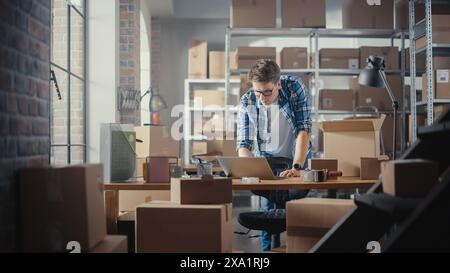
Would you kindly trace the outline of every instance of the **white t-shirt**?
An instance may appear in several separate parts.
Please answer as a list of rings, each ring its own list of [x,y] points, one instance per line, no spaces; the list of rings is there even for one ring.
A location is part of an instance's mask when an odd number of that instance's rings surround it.
[[[277,100],[272,104],[266,107],[263,107],[263,111],[267,118],[266,119],[269,124],[265,124],[268,131],[268,136],[269,138],[262,147],[262,151],[269,153],[274,157],[278,157],[293,158],[295,153],[295,136],[291,127],[287,119],[280,111],[280,107]]]

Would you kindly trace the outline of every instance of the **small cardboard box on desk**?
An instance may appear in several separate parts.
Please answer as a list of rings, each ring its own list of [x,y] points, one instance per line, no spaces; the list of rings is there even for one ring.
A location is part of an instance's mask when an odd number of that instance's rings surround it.
[[[103,183],[103,165],[82,165],[60,168],[33,168],[21,170],[19,174],[20,204],[20,211],[22,243],[22,252],[67,252],[66,247],[69,242],[76,241],[81,245],[81,251],[86,252],[92,249],[105,239],[106,233],[106,216],[104,208]]]
[[[383,192],[393,196],[405,198],[420,198],[426,196],[433,186],[438,182],[439,172],[439,166],[437,162],[419,159],[411,159],[407,160],[400,160],[385,162],[382,165],[382,182]]]
[[[301,253],[308,252],[339,220],[353,208],[355,207],[353,200],[317,198],[306,198],[292,201],[286,203],[287,239],[287,253]]]
[[[360,176],[360,171],[361,157],[376,157],[380,155],[380,130],[385,118],[384,115],[379,118],[365,119],[352,119],[344,120],[326,121],[319,123],[319,127],[324,133],[324,158],[336,158],[338,161],[338,169],[342,171],[344,176],[356,177]]]
[[[227,204],[232,203],[232,180],[228,178],[215,178],[211,177],[210,179],[204,178],[197,178],[177,179],[175,178],[171,180],[171,202],[179,204]]]
[[[369,158],[365,157],[366,158],[361,158],[361,165],[360,178],[363,180],[374,180],[378,179],[381,172],[381,163],[390,159],[389,158],[388,156],[381,156],[379,157],[373,157]]]

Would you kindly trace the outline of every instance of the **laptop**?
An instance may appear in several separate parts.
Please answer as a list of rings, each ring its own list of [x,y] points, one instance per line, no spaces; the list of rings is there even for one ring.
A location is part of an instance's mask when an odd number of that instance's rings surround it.
[[[225,174],[229,177],[237,178],[250,177],[258,177],[263,180],[274,180],[285,179],[274,175],[266,158],[262,157],[223,157],[219,156],[217,159],[220,165],[223,169]]]

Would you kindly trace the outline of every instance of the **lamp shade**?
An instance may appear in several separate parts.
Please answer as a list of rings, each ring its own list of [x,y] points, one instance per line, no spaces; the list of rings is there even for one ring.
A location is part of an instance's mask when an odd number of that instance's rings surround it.
[[[385,65],[384,64],[384,60],[382,57],[374,56],[370,56],[367,61],[367,66],[361,71],[358,79],[358,83],[361,85],[378,88],[385,88],[385,85],[380,73],[380,70],[384,70]]]
[[[167,108],[167,104],[166,103],[159,93],[155,90],[153,90],[151,94],[149,108],[150,112],[159,112]]]

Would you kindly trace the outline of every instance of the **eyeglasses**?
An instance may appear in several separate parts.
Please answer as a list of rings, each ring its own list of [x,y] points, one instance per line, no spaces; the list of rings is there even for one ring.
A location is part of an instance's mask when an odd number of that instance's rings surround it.
[[[273,91],[274,90],[276,86],[275,85],[272,89],[262,90],[264,91],[254,90],[255,94],[263,95],[263,96],[267,97],[272,95]]]

